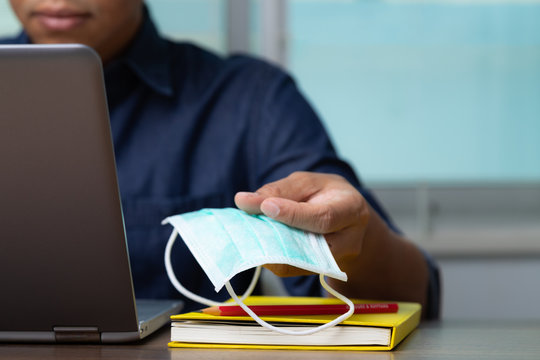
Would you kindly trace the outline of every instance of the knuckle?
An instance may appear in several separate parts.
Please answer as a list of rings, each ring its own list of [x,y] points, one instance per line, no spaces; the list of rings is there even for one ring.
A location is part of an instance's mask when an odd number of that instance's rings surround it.
[[[296,171],[292,173],[287,177],[289,181],[299,184],[302,184],[302,186],[306,186],[314,182],[314,179],[320,174],[310,172],[302,171]]]
[[[273,183],[269,183],[264,185],[258,190],[257,191],[258,194],[265,196],[271,196],[280,197],[281,193],[281,190],[279,186],[274,182]]]
[[[328,233],[333,231],[334,225],[336,222],[336,214],[330,207],[326,207],[319,213],[318,220],[319,226],[322,233]]]
[[[293,224],[293,226],[296,226],[297,223],[299,218],[298,212],[295,210],[290,211],[290,212],[282,214],[286,219],[289,224]]]
[[[292,180],[293,180],[305,177],[307,173],[308,172],[302,171],[293,171],[288,177]]]
[[[363,197],[361,194],[357,194],[357,198],[355,202],[356,206],[354,208],[353,214],[357,224],[361,225],[363,227],[367,226],[367,224],[371,218],[371,214],[369,206],[367,202]]]

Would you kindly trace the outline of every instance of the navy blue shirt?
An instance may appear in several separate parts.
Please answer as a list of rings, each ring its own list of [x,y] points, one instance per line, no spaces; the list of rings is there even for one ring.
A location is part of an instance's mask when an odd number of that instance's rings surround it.
[[[207,207],[234,207],[234,194],[239,191],[253,191],[267,183],[285,177],[295,171],[313,171],[339,174],[349,180],[392,227],[390,220],[370,193],[362,186],[349,165],[338,158],[323,126],[290,77],[279,68],[246,56],[222,58],[191,44],[172,42],[160,37],[147,13],[142,26],[129,48],[119,57],[106,65],[104,71],[116,160],[135,290],[138,298],[172,298],[181,297],[171,285],[164,269],[163,254],[172,227],[160,225],[161,220],[168,216]],[[177,241],[172,255],[176,275],[186,288],[197,294],[218,300],[229,298],[225,291],[216,294],[210,282],[182,241]],[[322,295],[317,276],[285,278],[284,283],[291,295]],[[434,264],[425,256],[431,267],[431,305],[438,314],[438,277]],[[232,282],[238,294],[244,291],[253,273],[249,271],[235,277]],[[18,38],[0,41],[6,43],[29,43],[28,37],[23,32]],[[201,307],[187,300],[187,309]]]

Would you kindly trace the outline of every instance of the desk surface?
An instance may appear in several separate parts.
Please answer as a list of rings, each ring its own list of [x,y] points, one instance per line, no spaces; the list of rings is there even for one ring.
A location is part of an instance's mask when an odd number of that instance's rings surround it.
[[[41,360],[56,359],[75,359],[79,360],[94,359],[176,359],[180,360],[199,359],[250,359],[257,358],[261,360],[268,359],[276,360],[294,358],[295,360],[336,359],[398,360],[403,359],[472,359],[476,360],[487,359],[540,359],[540,324],[531,322],[510,322],[445,321],[433,323],[423,323],[392,352],[350,352],[300,351],[205,350],[199,349],[168,349],[167,344],[170,329],[166,328],[139,343],[126,345],[56,345],[0,344],[0,359],[37,359]]]

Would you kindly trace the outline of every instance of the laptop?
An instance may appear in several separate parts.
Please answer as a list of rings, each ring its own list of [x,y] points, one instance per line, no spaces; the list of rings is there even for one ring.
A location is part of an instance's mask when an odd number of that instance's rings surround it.
[[[182,301],[135,300],[116,172],[101,62],[94,50],[82,45],[2,45],[0,52],[0,342],[87,342],[117,343],[141,339],[169,322],[169,316],[182,310]]]

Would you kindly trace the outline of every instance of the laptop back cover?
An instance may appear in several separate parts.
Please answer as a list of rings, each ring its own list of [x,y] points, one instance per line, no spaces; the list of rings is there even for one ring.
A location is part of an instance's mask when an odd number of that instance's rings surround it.
[[[129,262],[121,209],[101,64],[93,50],[80,45],[54,45],[50,46],[0,46],[0,196],[0,282],[2,289],[0,299],[0,340],[54,340],[77,328],[101,332],[137,334],[138,329]]]

